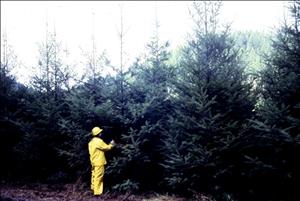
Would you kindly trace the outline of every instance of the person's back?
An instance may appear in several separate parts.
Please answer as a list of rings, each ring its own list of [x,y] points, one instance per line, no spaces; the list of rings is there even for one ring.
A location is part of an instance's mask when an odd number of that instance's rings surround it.
[[[106,160],[104,151],[110,150],[112,147],[112,145],[107,145],[101,138],[97,137],[93,137],[91,141],[89,142],[88,146],[90,155],[90,159],[92,166],[97,166],[106,165]]]

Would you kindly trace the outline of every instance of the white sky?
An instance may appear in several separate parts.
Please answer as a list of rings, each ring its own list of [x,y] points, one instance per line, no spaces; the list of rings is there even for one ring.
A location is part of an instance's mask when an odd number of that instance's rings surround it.
[[[28,73],[33,67],[37,65],[38,57],[38,46],[37,44],[45,40],[45,26],[46,18],[48,18],[48,27],[49,31],[54,30],[54,23],[58,39],[62,41],[63,47],[68,49],[70,53],[71,62],[77,65],[78,70],[82,64],[77,64],[83,61],[81,48],[85,50],[90,50],[91,46],[91,36],[93,28],[98,50],[106,50],[113,64],[118,65],[119,61],[119,42],[117,34],[120,22],[120,11],[119,4],[123,3],[123,10],[124,26],[128,31],[125,36],[125,50],[128,55],[128,59],[131,60],[144,50],[145,45],[149,40],[154,31],[155,8],[157,11],[158,17],[160,24],[160,32],[161,40],[169,40],[172,48],[183,42],[186,38],[187,34],[191,29],[190,18],[187,7],[193,2],[181,1],[125,1],[121,2],[111,1],[18,1],[1,1],[1,37],[6,30],[9,45],[12,45],[14,51],[22,63],[22,67],[17,69],[16,73],[20,81],[25,81]],[[224,1],[220,16],[223,22],[232,22],[232,30],[256,30],[268,32],[274,27],[279,25],[285,14],[284,7],[287,3],[283,1]],[[94,12],[94,27],[92,14]]]

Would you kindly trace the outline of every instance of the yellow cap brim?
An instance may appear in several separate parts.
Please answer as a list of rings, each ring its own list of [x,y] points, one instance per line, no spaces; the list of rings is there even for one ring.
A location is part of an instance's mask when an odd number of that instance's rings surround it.
[[[97,135],[103,131],[103,129],[100,129],[97,133],[93,133],[91,134],[95,136],[96,135]]]

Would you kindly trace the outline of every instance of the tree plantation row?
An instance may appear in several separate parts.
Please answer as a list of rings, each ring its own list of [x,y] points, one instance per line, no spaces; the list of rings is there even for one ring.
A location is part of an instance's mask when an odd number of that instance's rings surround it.
[[[15,181],[56,183],[79,182],[89,185],[90,177],[90,165],[87,145],[91,137],[91,129],[96,126],[103,128],[103,138],[105,142],[116,141],[117,146],[106,155],[108,163],[105,174],[105,188],[115,191],[126,192],[172,192],[188,196],[196,192],[210,193],[218,200],[299,200],[300,166],[300,36],[299,28],[300,18],[300,1],[290,2],[290,17],[275,33],[269,45],[268,38],[255,34],[234,33],[227,27],[221,27],[218,15],[221,8],[221,2],[194,2],[193,7],[194,31],[185,46],[174,52],[170,52],[168,42],[160,41],[157,31],[149,41],[144,58],[139,58],[127,68],[124,63],[125,59],[122,50],[122,29],[120,36],[120,66],[114,67],[115,75],[104,75],[100,72],[111,65],[101,53],[93,51],[87,56],[86,77],[75,81],[75,85],[69,84],[75,69],[64,63],[59,44],[54,34],[49,33],[46,41],[40,45],[40,55],[37,67],[38,73],[31,79],[29,87],[17,82],[10,71],[14,64],[14,59],[4,45],[1,49],[0,128],[1,180],[7,182]],[[255,53],[264,49],[264,55]]]

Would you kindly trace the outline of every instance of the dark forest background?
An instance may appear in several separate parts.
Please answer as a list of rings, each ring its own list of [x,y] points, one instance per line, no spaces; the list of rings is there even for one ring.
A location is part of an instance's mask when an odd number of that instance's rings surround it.
[[[212,194],[219,200],[300,200],[300,34],[299,30],[300,18],[300,1],[290,2],[289,18],[270,34],[255,32],[232,32],[228,26],[222,26],[218,14],[221,8],[221,2],[195,2],[190,11],[194,21],[194,30],[183,47],[171,51],[167,41],[161,41],[155,29],[145,49],[144,55],[139,57],[126,69],[124,62],[124,55],[121,48],[120,55],[121,61],[119,66],[111,66],[109,59],[100,52],[93,51],[86,55],[86,76],[76,80],[76,84],[70,84],[75,67],[65,63],[60,44],[54,33],[49,32],[47,39],[39,44],[40,56],[36,66],[39,73],[33,75],[29,86],[19,83],[11,72],[17,65],[13,49],[2,39],[1,52],[0,107],[0,178],[3,183],[25,182],[60,183],[79,182],[89,186],[90,166],[87,144],[91,137],[90,132],[95,125],[104,128],[103,138],[107,142],[114,138],[118,146],[106,154],[108,162],[105,179],[106,188],[116,191],[144,192],[148,191],[171,192],[187,195],[197,192],[204,192]],[[101,74],[106,67],[113,67],[117,72],[115,76]],[[121,29],[120,42],[122,48],[123,40]]]

